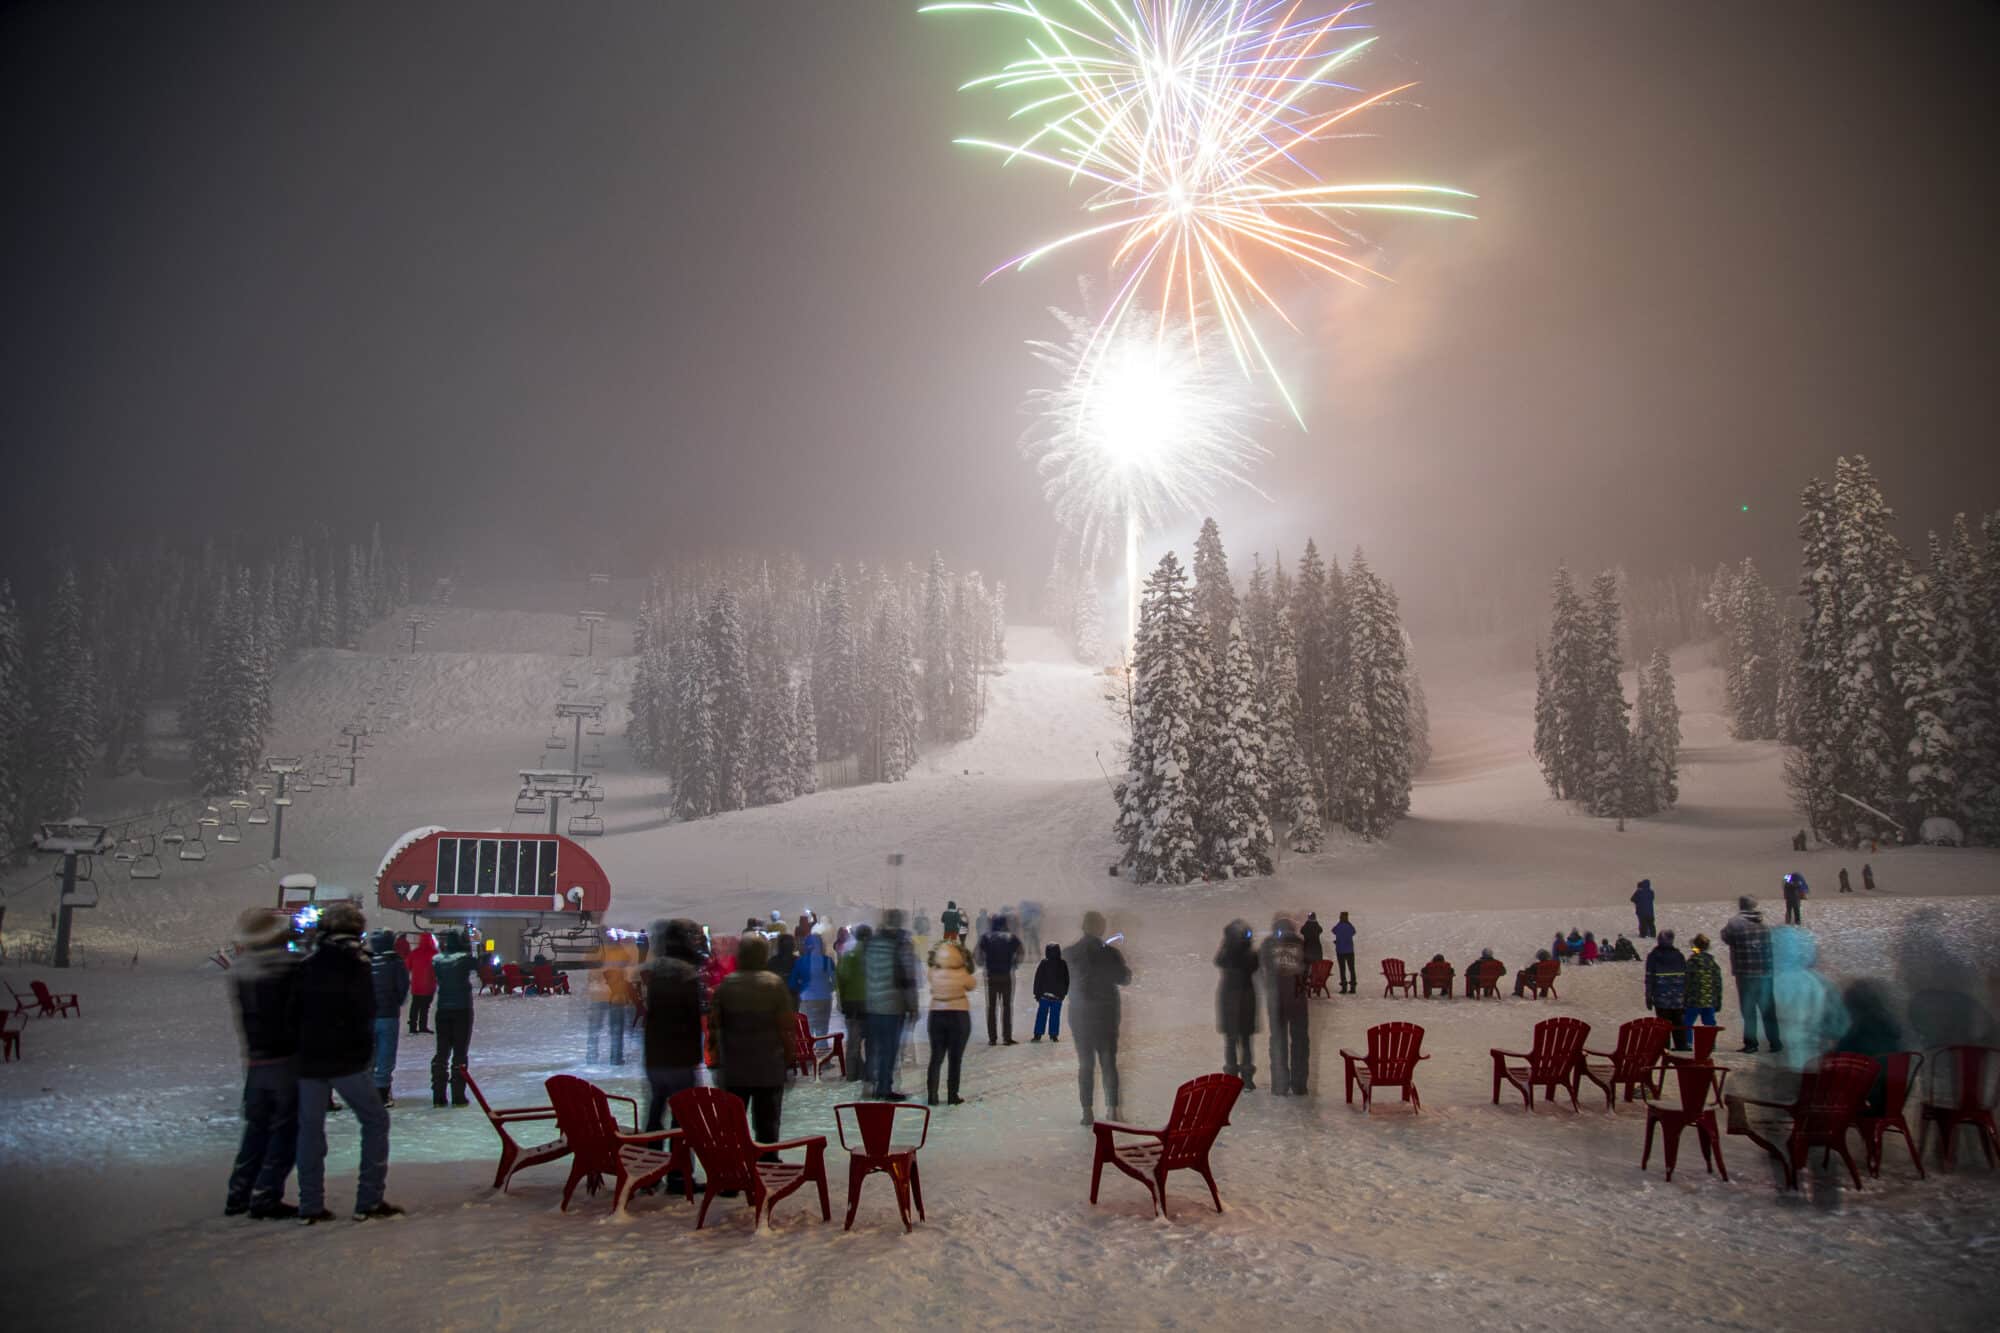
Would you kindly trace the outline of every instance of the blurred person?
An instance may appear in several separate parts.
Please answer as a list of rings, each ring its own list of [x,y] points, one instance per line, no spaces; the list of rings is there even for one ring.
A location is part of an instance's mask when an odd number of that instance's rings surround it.
[[[437,986],[434,964],[439,951],[438,940],[429,932],[420,932],[412,943],[406,940],[405,961],[409,975],[410,1006],[407,1032],[413,1034],[429,1034],[431,1030],[429,1017]]]
[[[698,1070],[704,1059],[702,1018],[706,1008],[700,977],[704,942],[698,925],[688,919],[655,920],[649,934],[655,945],[642,977],[646,1000],[643,1033],[643,1060],[650,1092],[645,1129],[650,1133],[666,1127],[670,1097],[696,1085]]]
[[[799,950],[803,951],[804,942],[812,933],[818,922],[817,915],[807,908],[799,916],[793,932],[795,944]]]
[[[1585,932],[1580,955],[1580,964],[1586,966],[1596,963],[1600,955],[1599,947],[1592,932]]]
[[[1686,988],[1684,1017],[1690,1029],[1697,1022],[1710,1027],[1717,1026],[1717,1013],[1723,1000],[1723,978],[1720,966],[1711,953],[1712,943],[1705,934],[1698,933],[1693,939],[1686,961]]]
[[[1104,939],[1105,917],[1093,909],[1084,913],[1080,937],[1062,955],[1070,974],[1073,1000],[1071,1021],[1072,1039],[1079,1065],[1079,1093],[1083,1109],[1082,1124],[1093,1124],[1096,1073],[1102,1072],[1108,1119],[1121,1119],[1116,1048],[1122,1019],[1119,989],[1131,982],[1131,972],[1121,952]]]
[[[970,993],[977,985],[972,959],[959,941],[947,937],[931,949],[926,962],[931,1001],[928,1023],[930,1050],[927,1075],[928,1105],[939,1105],[939,1072],[948,1059],[948,1093],[950,1104],[959,1105],[963,1100],[959,1095],[963,1056],[971,1034]]]
[[[788,932],[781,932],[774,937],[767,934],[767,947],[771,950],[765,968],[790,988],[791,974],[798,955],[798,944]],[[741,966],[741,955],[739,947],[739,971]]]
[[[911,924],[911,932],[914,938],[914,952],[920,955],[927,954],[930,932],[930,922],[927,914],[921,909],[917,909]]]
[[[1304,1095],[1308,1090],[1310,1042],[1306,999],[1298,983],[1304,974],[1303,945],[1296,927],[1288,917],[1278,915],[1272,921],[1271,932],[1260,945],[1259,958],[1270,1025],[1268,1047],[1272,1091],[1275,1096]]]
[[[1466,996],[1471,997],[1476,994],[1476,982],[1474,971],[1478,964],[1484,962],[1497,962],[1491,948],[1482,948],[1478,958],[1467,964],[1463,970]],[[1498,976],[1504,976],[1506,970],[1503,962],[1498,966]]]
[[[1516,998],[1521,998],[1525,996],[1529,982],[1534,970],[1533,965],[1516,972],[1514,980],[1514,989],[1513,993]],[[1552,956],[1548,949],[1537,950],[1536,962],[1552,961]]]
[[[1424,997],[1428,998],[1437,990],[1447,997],[1452,994],[1453,979],[1456,975],[1442,954],[1438,953],[1433,956],[1431,963],[1444,965],[1447,974],[1441,986],[1437,985],[1427,976],[1422,977]]]
[[[1782,882],[1782,891],[1784,906],[1784,920],[1787,925],[1802,925],[1801,905],[1804,898],[1809,895],[1809,889],[1803,877],[1794,872],[1786,875]]]
[[[1630,897],[1637,920],[1636,934],[1641,938],[1649,938],[1655,936],[1655,895],[1649,879],[1641,879]]]
[[[1617,938],[1609,956],[1609,961],[1620,962],[1636,961],[1640,958],[1636,948],[1628,938],[1621,933]]]
[[[869,1030],[865,952],[873,929],[866,923],[860,923],[854,929],[849,947],[840,959],[836,971],[836,983],[846,1036],[847,1079],[860,1082],[867,1074],[867,1034]]]
[[[433,1107],[445,1107],[448,1074],[452,1106],[466,1106],[465,1079],[473,1021],[473,990],[477,974],[475,960],[463,931],[447,931],[434,965],[437,986],[435,1017],[436,1050],[431,1067]]]
[[[975,938],[983,938],[990,928],[990,920],[988,911],[982,907],[977,914],[975,929]]]
[[[714,1034],[724,1090],[744,1100],[756,1142],[770,1144],[780,1140],[783,1095],[794,1037],[793,1000],[786,982],[769,968],[771,944],[763,933],[747,933],[738,942],[738,967],[717,989],[710,1007],[710,1030]]]
[[[1033,979],[1033,988],[1038,1005],[1033,1042],[1041,1042],[1045,1029],[1051,1043],[1059,1041],[1062,1006],[1069,990],[1070,980],[1067,966],[1057,945],[1049,943]]]
[[[325,1207],[324,1174],[326,1151],[325,1123],[332,1096],[339,1095],[361,1124],[360,1160],[354,1216],[357,1220],[400,1215],[404,1210],[383,1198],[389,1161],[389,1113],[374,1090],[369,1072],[374,1043],[375,1002],[371,968],[362,951],[363,913],[353,902],[335,902],[321,912],[314,950],[299,966],[297,983],[290,994],[290,1012],[299,1040],[297,1168],[299,1187],[299,1222],[309,1225],[333,1220],[333,1213]]]
[[[1818,945],[1811,932],[1795,927],[1781,927],[1770,931],[1772,1004],[1793,1038],[1781,1064],[1792,1070],[1802,1070],[1834,1046],[1848,1026],[1847,1017],[1839,992],[1818,968]],[[1772,1050],[1781,1050],[1774,1041]]]
[[[1357,986],[1354,943],[1356,931],[1351,922],[1347,911],[1341,911],[1331,932],[1335,942],[1335,949],[1341,993],[1354,993]]]
[[[878,1100],[906,1101],[908,1095],[892,1087],[900,1060],[903,1029],[918,1011],[917,960],[900,909],[890,908],[883,911],[880,926],[867,941],[864,964],[869,1029],[867,1038],[871,1092]]]
[[[243,1128],[226,1195],[224,1215],[269,1220],[296,1217],[298,1208],[282,1199],[297,1149],[298,1033],[292,1022],[291,999],[297,980],[297,964],[288,947],[293,923],[284,912],[251,907],[238,916],[235,941],[238,953],[227,977],[241,1043],[244,1075],[241,1109]]]
[[[1562,933],[1558,930],[1554,936],[1551,947],[1553,958],[1559,962],[1566,960],[1568,953],[1568,946]]]
[[[742,936],[722,936],[713,938],[707,959],[703,965],[702,974],[704,994],[711,999],[723,980],[736,970],[737,947]]]
[[[1872,978],[1862,978],[1849,983],[1842,996],[1846,1027],[1834,1045],[1836,1051],[1870,1056],[1878,1062],[1878,1071],[1864,1106],[1866,1114],[1880,1115],[1886,1107],[1886,1067],[1881,1063],[1889,1056],[1906,1049],[1904,1032],[1888,988],[1881,982]]]
[[[1006,915],[995,915],[991,920],[989,930],[979,939],[976,956],[985,973],[987,985],[987,1025],[990,1047],[997,1044],[1016,1045],[1012,1035],[1012,1019],[1014,988],[1014,974],[1021,956],[1021,944],[1009,931]]]
[[[1565,954],[1568,959],[1581,961],[1583,937],[1579,929],[1573,926],[1565,942]]]
[[[407,966],[395,947],[395,935],[389,930],[379,930],[370,935],[370,971],[375,1010],[373,1058],[373,1079],[378,1098],[384,1106],[394,1106],[392,1086],[401,1029],[401,1008],[409,993],[410,980]]]
[[[1672,1049],[1679,1051],[1690,1049],[1690,1037],[1683,1023],[1686,1004],[1687,963],[1685,957],[1676,946],[1674,930],[1659,931],[1655,947],[1647,954],[1644,981],[1644,996],[1647,1009],[1673,1026]]]
[[[853,937],[849,924],[841,924],[835,935],[832,946],[832,956],[836,963],[844,958],[851,945]]]
[[[1038,902],[1024,901],[1021,906],[1020,931],[1026,955],[1037,955],[1043,952],[1041,937],[1042,908]]]
[[[1838,892],[1844,894],[1853,892],[1848,870],[1844,865],[1838,870]]]
[[[1863,891],[1873,891],[1877,888],[1872,863],[1864,863],[1862,869]]]
[[[965,917],[954,900],[948,900],[947,907],[941,915],[940,922],[941,928],[945,935],[963,938],[965,930]]]
[[[1254,976],[1260,964],[1250,925],[1239,919],[1231,921],[1225,928],[1213,963],[1220,972],[1216,992],[1217,1030],[1224,1038],[1223,1073],[1242,1077],[1246,1090],[1255,1090],[1253,1038],[1258,1028],[1258,1001]]]
[[[1324,959],[1323,939],[1324,930],[1317,918],[1316,912],[1309,911],[1300,932],[1306,963],[1318,962]]]
[[[624,1034],[629,1021],[631,991],[624,964],[626,959],[622,951],[607,942],[594,951],[586,981],[587,1015],[586,1063],[594,1065],[598,1062],[600,1030],[608,1023],[610,1029],[609,1063],[616,1067],[624,1064]]]
[[[1776,1010],[1772,994],[1770,929],[1765,923],[1755,898],[1746,894],[1739,898],[1739,913],[1724,926],[1720,936],[1730,952],[1730,971],[1735,978],[1744,1031],[1741,1053],[1759,1053],[1758,1026],[1760,1021],[1773,1053],[1782,1051]]]
[[[797,998],[801,1012],[805,1013],[815,1036],[825,1036],[830,1030],[830,1021],[835,989],[835,966],[826,954],[823,938],[817,934],[807,934],[803,938],[789,978],[790,989]]]

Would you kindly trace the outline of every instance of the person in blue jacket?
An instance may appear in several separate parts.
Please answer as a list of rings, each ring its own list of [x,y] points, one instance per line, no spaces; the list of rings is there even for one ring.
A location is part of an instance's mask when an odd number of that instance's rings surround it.
[[[1649,879],[1640,879],[1630,900],[1634,906],[1637,919],[1637,934],[1642,938],[1655,938],[1655,895]]]
[[[1347,911],[1340,911],[1338,920],[1330,932],[1333,936],[1340,983],[1340,993],[1355,993],[1356,981],[1354,940],[1356,932]]]
[[[821,1036],[828,1032],[834,994],[835,972],[833,964],[826,954],[822,938],[817,933],[807,933],[800,947],[801,951],[793,964],[788,980],[790,988],[799,1001],[799,1009],[807,1016],[814,1035]]]

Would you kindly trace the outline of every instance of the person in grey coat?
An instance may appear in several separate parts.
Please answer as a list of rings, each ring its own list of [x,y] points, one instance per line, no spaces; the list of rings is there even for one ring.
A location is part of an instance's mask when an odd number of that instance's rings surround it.
[[[1292,920],[1280,915],[1273,920],[1272,931],[1261,946],[1260,955],[1270,1019],[1269,1051],[1272,1093],[1279,1096],[1304,1094],[1308,1091],[1309,1045],[1307,1001],[1298,983],[1305,971],[1303,942]]]
[[[1258,1028],[1258,1006],[1254,976],[1261,962],[1252,942],[1252,932],[1246,921],[1233,920],[1225,929],[1214,963],[1220,972],[1216,996],[1218,1030],[1225,1038],[1224,1073],[1242,1077],[1246,1090],[1254,1090],[1254,1060],[1252,1039]]]
[[[1120,1120],[1117,1045],[1122,1014],[1119,990],[1131,982],[1131,972],[1120,951],[1104,939],[1105,917],[1095,910],[1084,913],[1081,937],[1065,951],[1064,958],[1070,972],[1071,1028],[1079,1065],[1079,1093],[1083,1109],[1082,1124],[1094,1124],[1096,1073],[1102,1072],[1108,1119]]]

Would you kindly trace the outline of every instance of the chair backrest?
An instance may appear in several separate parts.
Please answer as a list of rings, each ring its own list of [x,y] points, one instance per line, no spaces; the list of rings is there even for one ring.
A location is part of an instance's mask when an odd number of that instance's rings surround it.
[[[1932,1074],[1927,1099],[1935,1104],[1946,1105],[1961,1111],[1992,1110],[1996,1099],[1992,1085],[1994,1073],[2000,1070],[2000,1048],[1956,1043],[1933,1053],[1937,1058],[1932,1061]],[[1941,1090],[1938,1086],[1941,1078],[1950,1082],[1949,1090]],[[1949,1101],[1940,1096],[1940,1091],[1948,1091]]]
[[[1684,1059],[1672,1059],[1669,1067],[1673,1071],[1679,1091],[1681,1113],[1695,1115],[1721,1104],[1723,1085],[1729,1071],[1726,1067]]]
[[[669,1107],[711,1182],[721,1189],[747,1189],[755,1177],[756,1146],[751,1136],[745,1104],[740,1097],[718,1088],[697,1087],[686,1089],[669,1099]]]
[[[465,1071],[465,1081],[475,1100],[489,1120],[498,1123],[490,1104],[481,1091],[469,1067]]]
[[[43,980],[35,979],[30,982],[31,990],[45,1011],[56,1008],[54,997]]]
[[[1671,1040],[1673,1027],[1667,1020],[1655,1017],[1631,1019],[1620,1026],[1618,1042],[1612,1055],[1615,1077],[1623,1079],[1635,1078],[1655,1065]]]
[[[1590,1024],[1571,1017],[1556,1017],[1536,1023],[1530,1058],[1533,1079],[1540,1081],[1562,1077],[1570,1072],[1581,1052],[1590,1030]]]
[[[1533,984],[1539,988],[1547,988],[1559,974],[1561,966],[1559,961],[1554,958],[1538,962],[1535,966]]]
[[[793,1016],[793,1066],[802,1071],[810,1071],[816,1063],[815,1045],[808,1016],[802,1012],[795,1012]]]
[[[1877,1075],[1877,1065],[1873,1058],[1859,1054],[1841,1053],[1825,1056],[1802,1074],[1798,1096],[1793,1109],[1796,1130],[1812,1136],[1843,1134],[1859,1111]]]
[[[532,970],[532,974],[535,984],[540,988],[553,989],[559,984],[553,964],[535,964]]]
[[[583,1079],[569,1075],[555,1075],[544,1081],[551,1105],[555,1111],[559,1131],[574,1153],[579,1167],[594,1173],[615,1173],[617,1166],[617,1137],[619,1130],[603,1090]]]
[[[1406,969],[1404,961],[1398,958],[1386,958],[1382,960],[1382,970],[1386,980],[1392,983],[1400,983],[1405,979]]]
[[[1504,965],[1496,959],[1483,959],[1471,965],[1467,972],[1474,985],[1482,989],[1496,985],[1504,973]]]
[[[1910,1092],[1924,1063],[1924,1055],[1914,1052],[1896,1052],[1880,1058],[1885,1085],[1885,1093],[1882,1114],[1890,1117],[1899,1116],[1903,1111]]]
[[[1406,1084],[1420,1057],[1425,1030],[1421,1025],[1404,1022],[1392,1022],[1371,1027],[1368,1031],[1368,1063],[1372,1080],[1378,1084]]]
[[[1221,1128],[1229,1123],[1228,1116],[1242,1090],[1243,1080],[1228,1074],[1210,1074],[1191,1080],[1179,1087],[1162,1143],[1161,1169],[1171,1169],[1204,1161]]]
[[[842,1118],[842,1112],[849,1112],[853,1116],[863,1156],[884,1157],[892,1150],[895,1122],[900,1114],[913,1114],[921,1116],[922,1128],[919,1139],[912,1150],[920,1150],[927,1141],[930,1112],[928,1107],[906,1103],[860,1102],[835,1105],[837,1134],[844,1149],[852,1153],[855,1149],[848,1139],[846,1122]]]
[[[519,965],[512,963],[502,965],[502,974],[505,984],[511,988],[521,986],[524,981],[523,972]]]
[[[1331,976],[1335,965],[1332,959],[1322,959],[1314,962],[1309,971],[1309,985],[1313,987],[1323,987]]]
[[[1448,962],[1434,960],[1425,964],[1421,970],[1421,975],[1426,983],[1433,985],[1449,982],[1455,973]]]

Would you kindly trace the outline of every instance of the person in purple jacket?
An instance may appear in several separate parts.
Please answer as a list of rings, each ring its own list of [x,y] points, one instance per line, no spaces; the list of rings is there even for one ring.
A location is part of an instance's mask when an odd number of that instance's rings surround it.
[[[1354,944],[1355,928],[1351,922],[1347,911],[1341,911],[1337,922],[1331,930],[1333,938],[1340,982],[1340,993],[1347,994],[1355,993],[1356,978]]]

